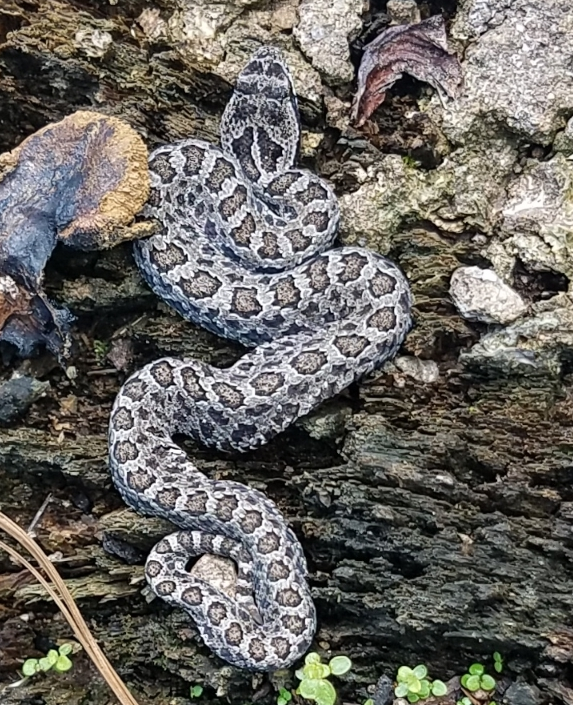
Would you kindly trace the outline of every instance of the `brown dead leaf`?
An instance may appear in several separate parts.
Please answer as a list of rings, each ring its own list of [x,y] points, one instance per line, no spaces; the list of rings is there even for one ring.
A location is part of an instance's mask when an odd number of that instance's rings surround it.
[[[451,97],[456,97],[460,91],[462,79],[461,66],[456,56],[448,52],[444,20],[441,15],[436,15],[416,24],[390,26],[365,47],[358,74],[358,86],[352,109],[352,119],[358,127],[362,126],[378,106],[384,101],[386,92],[404,74],[408,74],[433,86],[438,92],[443,91]]]
[[[42,290],[44,267],[58,241],[79,249],[99,249],[111,247],[121,241],[150,234],[149,224],[131,225],[135,214],[142,208],[149,194],[149,181],[146,146],[141,138],[128,124],[117,118],[88,111],[79,111],[56,123],[48,125],[29,137],[13,151],[0,155],[0,339],[16,346],[22,356],[28,356],[38,343],[43,343],[63,361],[69,352],[69,325],[73,319],[70,313],[53,305]]]

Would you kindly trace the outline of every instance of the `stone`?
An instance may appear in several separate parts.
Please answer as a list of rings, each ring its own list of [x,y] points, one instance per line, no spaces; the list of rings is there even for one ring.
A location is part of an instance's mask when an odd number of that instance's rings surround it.
[[[551,160],[544,162],[533,161],[507,186],[507,197],[500,212],[501,220],[499,227],[501,237],[496,246],[500,245],[511,260],[518,256],[525,265],[536,271],[555,271],[563,273],[569,278],[573,278],[573,260],[570,234],[573,230],[573,163],[562,154],[556,154]]]
[[[514,321],[526,312],[527,306],[521,296],[509,286],[491,269],[483,269],[475,266],[459,267],[453,274],[450,283],[450,295],[461,316],[467,319],[489,323],[506,324]]]
[[[390,236],[400,231],[408,222],[423,218],[439,224],[440,220],[438,212],[445,201],[444,194],[452,185],[452,174],[450,170],[428,172],[411,167],[403,158],[397,155],[384,155],[374,164],[366,169],[364,175],[357,176],[365,181],[356,191],[342,195],[339,199],[342,225],[340,233],[345,244],[367,244],[383,252],[388,252]]]
[[[539,376],[560,377],[563,369],[563,357],[573,346],[573,300],[568,294],[562,293],[545,302],[540,302],[534,306],[533,316],[516,322],[506,328],[487,334],[468,350],[461,351],[459,359],[461,363],[472,369],[478,368],[504,377],[516,374],[527,376]]]
[[[303,52],[310,60],[314,68],[320,72],[328,83],[333,85],[350,82],[354,77],[354,68],[350,60],[349,43],[357,37],[362,27],[360,12],[360,4],[350,0],[302,0],[298,9],[299,21],[294,30],[294,34]]]
[[[12,421],[25,413],[34,401],[43,396],[47,393],[51,386],[49,382],[43,382],[27,375],[18,375],[0,384],[0,422],[8,422]]]
[[[564,130],[557,134],[553,144],[555,151],[564,153],[565,155],[570,157],[573,152],[573,117],[567,123]]]
[[[511,683],[504,695],[503,702],[509,705],[539,705],[545,699],[540,690],[534,685],[522,682]]]
[[[461,0],[451,30],[452,39],[464,48],[464,94],[444,115],[444,130],[451,141],[464,145],[483,138],[484,134],[499,135],[507,131],[542,145],[548,145],[565,125],[565,116],[573,112],[573,74],[570,69],[573,58],[573,45],[570,40],[573,30],[573,17],[570,0],[554,0],[547,2],[532,0]]]
[[[403,373],[422,383],[429,384],[436,382],[439,378],[439,368],[436,362],[432,360],[425,360],[412,356],[399,356],[394,361],[395,367]]]
[[[413,24],[421,22],[421,14],[418,6],[416,0],[388,0],[386,8],[386,12],[392,24]]]
[[[211,66],[218,64],[224,57],[226,52],[226,41],[225,32],[244,11],[248,7],[253,4],[255,0],[239,0],[235,2],[213,2],[209,0],[199,0],[192,3],[177,3],[177,8],[168,19],[166,29],[169,41],[176,47],[181,55],[191,64]]]

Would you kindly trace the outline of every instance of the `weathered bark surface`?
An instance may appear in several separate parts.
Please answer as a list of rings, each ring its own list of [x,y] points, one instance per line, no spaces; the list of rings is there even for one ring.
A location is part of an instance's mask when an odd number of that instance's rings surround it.
[[[568,370],[559,378],[500,378],[469,371],[457,363],[458,353],[479,337],[455,313],[447,297],[448,278],[458,265],[478,260],[470,240],[443,237],[420,227],[393,241],[392,255],[410,276],[416,300],[416,323],[403,352],[438,362],[440,377],[429,385],[390,367],[326,406],[258,452],[245,456],[224,457],[187,443],[189,454],[210,476],[245,481],[275,498],[304,544],[319,615],[318,649],[350,655],[355,667],[340,689],[345,702],[363,702],[381,674],[393,675],[398,665],[424,662],[444,680],[495,650],[504,653],[513,678],[524,678],[550,695],[573,701],[564,673],[573,652],[573,547],[572,380]],[[186,614],[144,599],[142,565],[147,550],[169,529],[163,522],[141,518],[123,507],[106,471],[106,429],[110,406],[128,372],[163,354],[195,356],[222,365],[240,356],[240,349],[191,326],[163,307],[139,280],[128,245],[107,253],[81,254],[60,250],[47,275],[48,293],[76,313],[74,373],[66,375],[47,354],[29,362],[6,361],[5,378],[17,369],[50,383],[50,389],[20,418],[0,430],[0,506],[25,528],[49,493],[52,497],[35,531],[39,542],[54,559],[106,654],[142,703],[186,703],[189,684],[204,684],[206,700],[220,697],[236,705],[253,701],[258,690],[272,703],[276,698],[265,679],[225,667],[204,648]],[[11,149],[31,132],[80,108],[89,107],[127,119],[152,145],[192,134],[215,140],[217,119],[231,88],[180,63],[173,52],[147,52],[130,33],[131,22],[147,5],[139,0],[60,2],[53,0],[3,0],[0,9],[0,150]],[[2,557],[0,568],[0,689],[15,678],[23,658],[43,654],[50,642],[72,637],[66,622],[27,574]],[[36,680],[0,696],[3,703],[102,704],[113,700],[84,654],[78,654],[70,675]],[[84,24],[113,33],[114,52],[103,60],[86,56],[74,44],[75,31]],[[110,538],[123,540],[140,552],[134,566],[103,549]],[[122,372],[112,365],[105,355],[129,358]]]

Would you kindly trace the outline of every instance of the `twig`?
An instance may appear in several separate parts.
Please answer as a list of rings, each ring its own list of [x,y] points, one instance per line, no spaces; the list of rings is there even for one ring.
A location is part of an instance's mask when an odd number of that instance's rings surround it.
[[[52,493],[49,493],[44,501],[36,513],[29,526],[26,533],[32,537],[35,537],[35,532],[34,530],[44,513],[48,505],[52,498]]]

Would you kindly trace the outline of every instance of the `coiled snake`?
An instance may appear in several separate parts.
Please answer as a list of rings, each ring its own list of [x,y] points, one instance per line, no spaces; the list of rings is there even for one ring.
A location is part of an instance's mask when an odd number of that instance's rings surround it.
[[[218,369],[194,359],[160,358],[133,375],[121,388],[111,414],[109,434],[111,475],[124,500],[139,512],[167,518],[182,529],[157,543],[146,562],[146,576],[155,594],[190,613],[207,645],[227,662],[251,670],[273,670],[293,664],[308,649],[316,629],[315,609],[307,582],[307,565],[301,546],[274,503],[259,492],[239,483],[207,479],[172,440],[173,433],[184,433],[211,447],[244,451],[258,447],[318,405],[394,355],[410,327],[411,296],[406,279],[390,260],[360,247],[329,249],[337,233],[339,221],[337,200],[329,185],[312,173],[295,167],[300,139],[299,113],[290,73],[277,48],[259,48],[243,70],[221,121],[221,148],[194,138],[155,149],[150,158],[152,193],[146,213],[159,223],[159,232],[135,246],[137,264],[152,289],[184,317],[212,331],[254,348],[229,369]],[[209,552],[234,559],[239,573],[235,600],[185,570],[190,557]],[[253,595],[260,620],[253,611]]]

